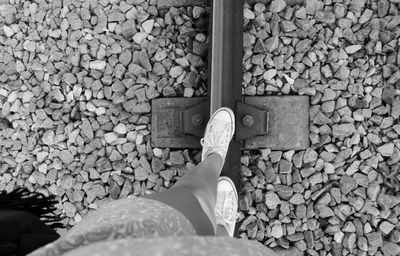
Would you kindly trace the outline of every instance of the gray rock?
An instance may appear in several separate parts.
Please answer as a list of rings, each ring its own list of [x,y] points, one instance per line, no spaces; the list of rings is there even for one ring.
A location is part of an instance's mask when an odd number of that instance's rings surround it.
[[[283,229],[281,223],[278,221],[277,221],[273,223],[271,229],[271,236],[275,238],[279,238],[283,236]]]
[[[393,100],[392,104],[391,115],[393,118],[398,119],[400,116],[400,97],[397,97],[397,98]]]
[[[274,185],[275,192],[279,195],[280,198],[284,200],[288,200],[292,197],[293,193],[293,188],[288,186],[277,184],[278,185]]]
[[[69,164],[73,162],[74,158],[72,154],[69,150],[62,150],[59,154],[59,158],[61,159],[63,163],[68,165]]]
[[[383,88],[383,89],[381,97],[382,101],[383,101],[388,104],[392,104],[394,98],[396,94],[394,87],[392,85],[388,85],[384,87]]]
[[[306,164],[312,163],[316,161],[318,158],[318,153],[314,150],[311,148],[307,148],[307,149],[303,157],[303,162]]]
[[[67,73],[63,75],[63,81],[68,84],[75,84],[77,80],[75,76],[76,75],[74,75],[71,73]]]
[[[400,203],[400,198],[392,195],[381,193],[380,193],[377,199],[378,205],[382,207],[384,209],[390,209],[394,207]]]
[[[387,221],[383,221],[379,226],[379,230],[386,236],[387,235],[394,229],[395,225]]]
[[[362,24],[364,24],[368,22],[371,18],[373,14],[373,11],[369,9],[366,9],[359,19],[359,23]]]
[[[315,19],[319,22],[328,24],[332,24],[335,23],[336,19],[336,18],[333,12],[327,11],[317,11],[315,15]]]
[[[108,13],[108,22],[117,22],[125,20],[125,15],[122,13],[116,10],[113,10]]]
[[[343,175],[340,180],[339,187],[340,187],[340,191],[345,195],[347,195],[350,191],[354,190],[357,186],[357,185],[356,181],[352,177],[345,175]]]
[[[70,175],[64,175],[60,180],[60,184],[61,188],[65,189],[66,190],[70,190],[73,186],[75,182],[73,177]]]
[[[334,214],[334,213],[330,207],[325,205],[320,204],[316,206],[316,211],[319,216],[319,217],[323,218],[327,218],[335,215]]]
[[[307,0],[305,1],[306,9],[306,13],[309,14],[313,15],[317,12],[316,11],[323,9],[324,5],[322,1],[318,0]]]
[[[127,179],[125,179],[125,181],[119,196],[121,198],[125,198],[131,193],[132,187],[131,181],[130,181]]]
[[[377,151],[383,156],[389,157],[392,156],[392,155],[394,151],[394,144],[392,143],[387,143],[377,148]]]
[[[146,169],[141,166],[140,166],[136,168],[135,168],[134,172],[135,178],[135,180],[139,181],[143,181],[147,179],[148,178],[150,174]]]
[[[274,168],[270,167],[266,167],[265,172],[264,170],[265,179],[267,183],[273,183],[275,180],[277,176],[276,172],[275,172]]]
[[[309,86],[310,83],[309,80],[300,78],[296,78],[298,79],[295,79],[294,84],[293,83],[294,88],[299,89],[305,88],[305,87]]]
[[[354,124],[350,123],[346,123],[346,124],[333,125],[332,130],[332,134],[334,138],[336,138],[343,139],[352,135],[356,132],[356,130]]]
[[[173,67],[172,67],[169,73],[171,77],[176,78],[182,74],[183,72],[183,68],[180,66],[175,66]]]
[[[159,94],[155,87],[154,86],[150,86],[146,88],[146,97],[150,100],[151,100],[158,97],[159,95]]]
[[[357,246],[360,250],[364,251],[368,251],[368,243],[366,238],[361,236],[357,238]]]
[[[362,49],[362,45],[358,44],[356,45],[352,45],[345,48],[346,53],[351,54],[353,54],[357,52],[361,49]]]
[[[4,26],[2,28],[4,32],[7,37],[12,37],[14,34],[14,32],[12,28],[6,25],[2,25]]]
[[[273,0],[270,5],[270,11],[273,13],[277,13],[282,11],[286,6],[286,2],[283,0]]]
[[[83,26],[83,22],[78,15],[74,12],[70,12],[66,17],[70,25],[73,30],[78,30],[82,28]]]
[[[173,165],[184,165],[185,162],[184,157],[182,151],[178,150],[180,151],[171,151],[169,157],[169,158],[171,161]]]
[[[160,176],[165,180],[163,181],[170,181],[174,175],[175,174],[174,170],[170,169],[165,170],[159,172]]]
[[[163,163],[159,158],[155,157],[153,157],[151,162],[151,166],[152,170],[154,173],[158,173],[163,170],[165,169],[165,167]]]
[[[132,109],[130,111],[131,113],[140,114],[150,113],[151,109],[151,105],[147,102],[143,103],[139,103],[132,107]]]
[[[104,133],[104,138],[106,142],[110,144],[117,140],[118,139],[118,135],[114,132],[110,132],[105,134]]]
[[[390,242],[397,243],[399,243],[400,241],[400,231],[396,229],[392,231],[390,235]]]
[[[379,0],[377,3],[377,9],[378,17],[382,17],[381,18],[387,15],[390,5],[389,1],[387,0]]]
[[[273,192],[267,192],[265,195],[264,200],[265,204],[268,208],[269,209],[273,210],[274,208],[275,210],[277,206],[281,204],[281,201],[277,194]]]
[[[292,163],[286,160],[281,160],[279,163],[279,173],[282,174],[287,174],[292,172]]]
[[[135,26],[136,25],[134,20],[127,20],[129,21],[125,21],[122,25],[122,34],[124,38],[128,40],[132,40],[133,36],[137,33],[137,30]]]
[[[119,185],[115,182],[113,182],[112,186],[111,186],[109,191],[110,197],[111,198],[115,200],[118,199],[121,192],[121,189]]]
[[[353,0],[352,2],[351,0],[350,6],[350,10],[353,12],[360,13],[364,8],[366,1],[367,0]]]
[[[380,232],[372,232],[365,235],[367,239],[370,246],[381,247],[383,245],[383,241],[382,236]]]
[[[325,102],[335,100],[336,98],[336,92],[333,90],[329,88],[326,88],[324,91],[323,97],[321,98],[321,102]]]
[[[77,208],[72,203],[68,202],[64,202],[63,205],[63,209],[65,213],[66,216],[72,218],[74,217],[77,212]]]
[[[144,68],[146,71],[150,71],[152,70],[152,66],[150,62],[149,57],[146,51],[145,50],[141,50],[143,51],[140,51],[139,56],[139,62],[140,66]]]
[[[290,198],[289,203],[290,203],[294,205],[299,205],[304,203],[305,201],[303,195],[299,193],[296,193]]]
[[[54,131],[50,130],[47,130],[47,131],[43,133],[42,138],[42,142],[47,145],[53,145],[54,143],[54,135],[55,137]]]
[[[152,171],[151,165],[150,164],[147,160],[146,157],[142,156],[141,156],[139,160],[140,165],[144,168],[145,168],[148,173],[151,173]]]
[[[334,76],[336,78],[341,79],[339,80],[344,80],[348,79],[350,74],[350,70],[347,66],[343,65],[341,65],[336,72]]]
[[[89,65],[90,68],[92,69],[99,70],[103,70],[105,68],[106,64],[107,63],[103,60],[94,60],[96,61],[91,61]]]
[[[94,137],[93,129],[91,124],[88,119],[84,119],[82,122],[81,128],[81,132],[85,139],[86,138],[88,140],[92,140]]]
[[[271,37],[266,40],[265,39],[265,44],[264,44],[267,51],[272,52],[278,48],[279,44],[279,38],[278,36],[275,36]]]
[[[131,74],[138,77],[144,75],[148,74],[147,73],[146,70],[140,66],[136,64],[133,63],[129,65],[128,69]]]
[[[308,51],[310,49],[312,41],[308,39],[304,39],[302,40],[301,40],[297,43],[295,48],[296,52],[300,52],[300,53]]]
[[[399,245],[395,243],[384,241],[381,249],[384,255],[385,256],[395,256],[400,254],[400,245]]]
[[[104,157],[103,157],[98,160],[97,160],[96,164],[97,170],[98,172],[103,173],[111,170],[112,168],[111,164],[109,160],[110,159],[108,159]]]
[[[189,61],[191,65],[195,68],[199,68],[204,66],[204,62],[200,56],[190,53],[185,57],[189,60]]]

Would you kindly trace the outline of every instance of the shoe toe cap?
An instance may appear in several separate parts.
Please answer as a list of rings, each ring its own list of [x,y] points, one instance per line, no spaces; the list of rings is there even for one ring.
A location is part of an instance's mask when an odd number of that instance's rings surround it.
[[[231,113],[224,109],[222,110],[221,110],[215,115],[215,119],[220,121],[227,122],[232,122],[232,118],[233,120]]]

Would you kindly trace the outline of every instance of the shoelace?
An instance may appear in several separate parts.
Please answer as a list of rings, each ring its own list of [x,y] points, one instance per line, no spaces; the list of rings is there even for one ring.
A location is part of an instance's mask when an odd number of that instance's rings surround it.
[[[203,148],[207,148],[207,150],[210,146],[211,147],[218,150],[219,151],[223,150],[222,146],[217,144],[211,143],[210,141],[206,140],[203,138],[200,141],[200,143]]]
[[[210,147],[215,148],[219,151],[224,151],[224,149],[223,145],[227,144],[226,143],[227,137],[226,134],[227,129],[224,129],[224,130],[223,134],[219,137],[216,136],[217,132],[212,132],[212,130],[214,127],[215,126],[210,126],[210,134],[211,134],[215,136],[207,136],[209,140],[205,140],[205,138],[203,138],[200,140],[200,144],[204,147],[202,148],[208,148]]]

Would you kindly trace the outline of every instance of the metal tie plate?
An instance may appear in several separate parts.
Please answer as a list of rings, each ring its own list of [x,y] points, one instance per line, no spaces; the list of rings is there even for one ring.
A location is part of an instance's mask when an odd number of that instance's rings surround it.
[[[243,102],[237,102],[236,107],[236,131],[235,140],[239,142],[242,149],[250,149],[269,148],[273,150],[288,150],[292,149],[297,150],[304,149],[309,146],[309,96],[257,96],[255,97],[243,97]],[[160,98],[152,101],[152,144],[156,147],[185,148],[201,148],[199,140],[203,136],[205,128],[209,118],[209,102],[207,98]]]

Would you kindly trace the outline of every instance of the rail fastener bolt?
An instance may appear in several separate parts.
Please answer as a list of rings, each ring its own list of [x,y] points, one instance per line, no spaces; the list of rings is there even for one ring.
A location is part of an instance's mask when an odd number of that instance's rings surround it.
[[[242,119],[243,124],[248,127],[252,127],[254,124],[254,120],[253,116],[249,115],[245,115]]]
[[[204,120],[201,114],[196,114],[192,117],[192,121],[191,119],[193,125],[196,126],[201,126],[203,124]]]

